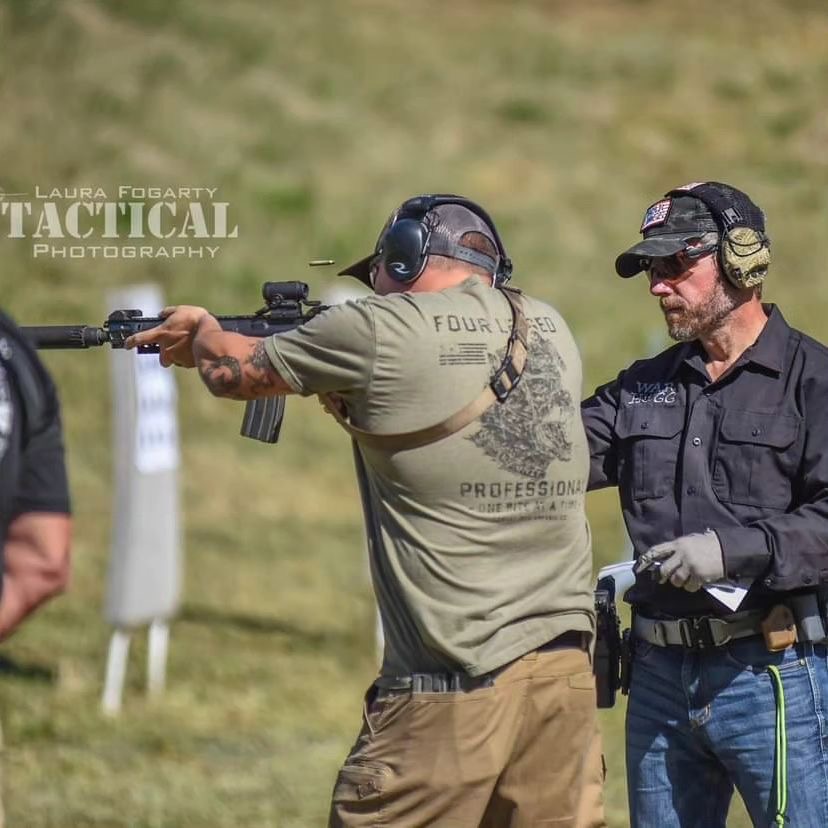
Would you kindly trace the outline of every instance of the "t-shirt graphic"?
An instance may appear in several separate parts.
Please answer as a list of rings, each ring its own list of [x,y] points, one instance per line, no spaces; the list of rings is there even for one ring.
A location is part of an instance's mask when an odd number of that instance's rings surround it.
[[[571,432],[576,409],[572,395],[562,386],[562,372],[566,370],[566,365],[552,342],[533,338],[531,354],[517,388],[513,390],[505,404],[494,404],[481,417],[481,428],[468,438],[503,469],[536,480],[544,478],[552,460],[569,461],[572,453]],[[505,355],[505,348],[490,358],[494,372],[500,366]]]

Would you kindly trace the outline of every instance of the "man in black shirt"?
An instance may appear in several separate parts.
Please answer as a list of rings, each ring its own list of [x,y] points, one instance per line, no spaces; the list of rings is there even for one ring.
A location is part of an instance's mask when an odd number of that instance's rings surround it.
[[[647,209],[641,229],[644,239],[616,259],[616,271],[625,279],[645,270],[671,336],[680,343],[652,358],[635,362],[582,404],[591,451],[590,488],[618,486],[623,514],[635,550],[637,581],[626,597],[633,605],[634,656],[627,719],[627,763],[631,818],[634,826],[724,826],[734,786],[738,789],[756,826],[788,817],[795,826],[828,826],[828,691],[824,615],[818,587],[828,576],[828,349],[788,325],[776,307],[761,303],[762,283],[771,260],[762,212],[742,191],[711,181],[677,188]],[[748,589],[740,605],[722,603],[710,585],[727,579]]]
[[[71,523],[58,400],[53,383],[34,352],[8,317],[0,311],[0,574],[0,639],[6,639],[27,616],[45,601],[63,590],[68,580]],[[0,795],[0,826],[3,822],[2,798]]]

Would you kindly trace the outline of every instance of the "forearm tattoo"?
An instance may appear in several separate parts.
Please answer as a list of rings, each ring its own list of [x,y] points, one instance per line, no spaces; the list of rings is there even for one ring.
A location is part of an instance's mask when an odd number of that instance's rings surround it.
[[[241,368],[237,359],[229,356],[224,356],[208,362],[199,369],[200,376],[207,387],[214,395],[235,397],[241,384],[242,376]]]
[[[264,339],[254,345],[246,360],[245,371],[253,391],[264,391],[275,386],[275,372],[265,349]]]
[[[263,340],[259,340],[251,348],[242,365],[235,357],[226,356],[207,361],[200,369],[201,378],[214,395],[242,399],[270,396],[277,385],[278,376],[266,352]]]

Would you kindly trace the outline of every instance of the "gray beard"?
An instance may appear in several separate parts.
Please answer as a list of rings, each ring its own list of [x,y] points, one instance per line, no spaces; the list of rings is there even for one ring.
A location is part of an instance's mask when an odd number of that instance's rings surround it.
[[[694,308],[688,308],[684,305],[678,308],[678,312],[665,317],[669,337],[677,341],[685,342],[694,340],[719,328],[727,316],[744,301],[735,289],[722,281],[717,282],[714,290],[704,303]],[[665,310],[664,303],[661,310]]]

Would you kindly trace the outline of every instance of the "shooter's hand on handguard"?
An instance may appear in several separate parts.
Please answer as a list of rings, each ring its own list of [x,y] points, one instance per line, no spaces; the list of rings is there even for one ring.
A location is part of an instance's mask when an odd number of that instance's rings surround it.
[[[130,349],[143,345],[158,345],[160,349],[160,362],[165,367],[172,365],[188,368],[196,367],[193,352],[193,340],[203,318],[210,315],[206,309],[198,306],[181,305],[167,307],[158,315],[166,319],[161,325],[133,335],[126,340],[126,347]]]

